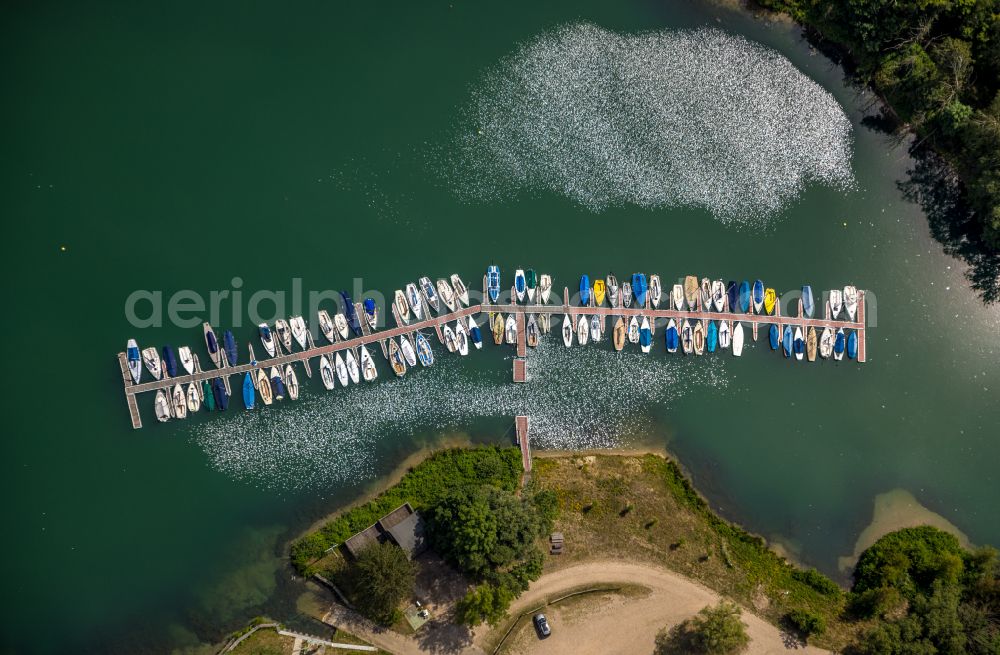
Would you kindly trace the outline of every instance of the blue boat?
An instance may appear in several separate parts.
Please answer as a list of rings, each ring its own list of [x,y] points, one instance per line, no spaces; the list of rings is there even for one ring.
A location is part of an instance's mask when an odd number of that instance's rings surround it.
[[[169,377],[176,377],[177,373],[177,362],[174,350],[170,345],[165,345],[163,348],[163,362]]]
[[[223,341],[226,355],[228,361],[228,365],[233,366],[237,365],[238,356],[237,345],[233,334],[231,330],[225,330]]]
[[[729,311],[735,313],[738,307],[739,289],[737,282],[729,280],[727,288],[728,306]]]
[[[644,352],[648,352],[652,342],[651,332],[650,328],[644,325],[639,332],[639,343],[643,351]]]
[[[847,354],[850,359],[854,359],[857,355],[858,345],[858,337],[856,331],[852,331],[847,338],[847,343],[846,347],[847,351]]]
[[[751,299],[750,292],[750,283],[745,279],[741,284],[739,290],[739,309],[740,313],[746,313],[749,311]]]
[[[585,273],[581,278],[579,287],[580,293],[580,303],[583,307],[589,305],[591,290],[589,278]]]
[[[344,314],[349,326],[356,336],[361,336],[362,330],[356,310],[355,306],[351,297],[346,291],[342,291],[341,294],[344,305]]]
[[[270,380],[273,397],[277,400],[282,400],[286,394],[286,389],[277,367],[272,367]]]
[[[646,278],[643,273],[635,273],[632,277],[632,290],[639,307],[646,307],[646,302],[647,290],[648,290]]]
[[[417,350],[417,354],[422,365],[426,367],[432,365],[434,361],[433,353],[429,343],[425,337],[420,333],[418,332],[416,336]]]
[[[228,409],[229,396],[226,392],[225,387],[221,378],[215,378],[213,381],[213,395],[215,399],[217,408],[221,411]]]
[[[672,320],[665,333],[666,348],[668,352],[676,352],[679,344],[679,336],[676,328]]]
[[[801,331],[797,329],[795,338],[793,344],[793,350],[797,359],[801,360],[805,352],[805,343],[801,336]]]
[[[786,325],[783,332],[782,341],[782,345],[785,357],[791,357],[792,353],[792,346],[793,334],[790,326]]]
[[[499,267],[495,265],[490,265],[487,270],[487,288],[489,297],[491,302],[495,303],[498,301],[500,290],[500,271]]]
[[[245,404],[246,409],[253,409],[255,405],[255,389],[253,379],[250,373],[247,372],[244,379],[242,391],[244,406]]]
[[[815,307],[813,293],[810,285],[804,285],[802,288],[802,296],[803,310],[806,316],[810,318],[814,316]]]
[[[763,282],[758,278],[753,285],[753,300],[754,310],[756,313],[760,313],[763,306],[764,298],[764,287]]]
[[[377,323],[377,306],[374,300],[370,297],[366,297],[363,302],[363,308],[365,312],[366,318],[372,330],[375,330]]]
[[[480,328],[473,322],[470,329],[470,337],[474,345],[479,346],[482,342],[482,337]]]
[[[707,349],[709,353],[714,353],[716,350],[718,342],[718,329],[715,321],[709,321],[707,332]]]
[[[846,341],[844,333],[842,329],[839,329],[836,335],[834,347],[834,353],[835,359],[840,360],[842,358],[846,348]]]
[[[769,329],[769,337],[770,345],[772,350],[777,350],[779,346],[779,331],[777,325],[772,323]]]

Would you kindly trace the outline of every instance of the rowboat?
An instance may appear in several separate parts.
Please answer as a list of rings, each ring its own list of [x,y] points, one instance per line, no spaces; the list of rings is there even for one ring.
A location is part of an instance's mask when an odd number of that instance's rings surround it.
[[[605,281],[599,278],[594,281],[593,291],[594,295],[595,306],[601,306],[605,300],[606,290]]]
[[[581,306],[588,306],[590,301],[591,290],[588,276],[585,273],[581,278],[579,286],[580,298],[580,302]]]
[[[366,321],[372,331],[376,331],[378,320],[378,308],[373,298],[366,297],[363,302],[362,306]]]
[[[693,354],[693,329],[689,320],[685,319],[681,327],[680,333],[682,350],[684,354]]]
[[[606,288],[608,300],[611,307],[618,307],[619,292],[620,291],[617,279],[615,275],[610,272],[606,277]]]
[[[580,316],[577,325],[577,338],[578,342],[581,346],[587,344],[589,340],[589,322],[585,316]]]
[[[675,321],[673,318],[669,319],[665,333],[665,344],[667,352],[672,353],[676,353],[679,343],[679,337]]]
[[[172,392],[172,408],[174,416],[179,419],[184,419],[187,415],[187,401],[185,393],[181,384],[178,383],[174,385]]]
[[[457,350],[462,357],[469,354],[469,341],[467,328],[465,322],[461,320],[456,321],[455,332]]]
[[[690,275],[685,277],[684,288],[684,293],[687,303],[689,309],[693,311],[696,308],[698,296],[698,282],[696,276]]]
[[[803,311],[806,317],[812,318],[814,314],[815,308],[813,293],[810,285],[803,285],[801,289],[802,295],[801,295]]]
[[[641,273],[634,273],[632,277],[632,291],[636,299],[638,307],[646,307],[648,289],[645,274]]]
[[[319,367],[321,375],[321,379],[323,384],[327,390],[333,390],[335,386],[335,380],[333,367],[327,355],[326,354],[322,354],[319,359]]]
[[[408,324],[410,317],[410,307],[402,290],[397,289],[394,293],[394,305],[397,315],[404,324]]]
[[[767,315],[773,315],[776,304],[776,294],[774,288],[766,288],[764,296],[764,310]]]
[[[526,326],[526,340],[527,346],[534,348],[537,347],[539,340],[539,328],[534,314],[530,314],[528,318]]]
[[[470,302],[468,290],[462,279],[460,278],[458,274],[451,274],[450,279],[455,295],[462,304],[469,306]]]
[[[847,344],[846,348],[847,354],[850,359],[855,359],[858,352],[858,335],[857,331],[851,331],[847,338]]]
[[[854,322],[858,306],[858,294],[857,289],[853,286],[845,286],[843,293],[843,301],[850,321]]]
[[[277,366],[272,366],[270,369],[270,386],[274,399],[279,401],[284,399],[286,391],[280,372]]]
[[[782,347],[784,355],[787,358],[792,356],[793,334],[792,329],[790,325],[785,325],[782,336]]]
[[[709,278],[705,277],[701,280],[700,293],[700,306],[703,311],[711,311],[712,303],[712,284]]]
[[[197,383],[193,382],[188,384],[186,395],[187,397],[187,407],[189,412],[194,413],[199,411],[201,406],[201,398],[199,394]]]
[[[744,342],[744,331],[741,322],[736,322],[733,332],[732,345],[733,355],[738,357],[742,355],[742,353]]]
[[[573,335],[573,330],[572,323],[568,314],[565,314],[562,326],[562,334],[564,343],[566,347],[570,347],[572,345]]]
[[[846,337],[843,328],[838,328],[835,336],[833,352],[834,359],[838,361],[842,360],[846,349]]]
[[[517,323],[514,315],[512,314],[507,317],[505,329],[505,339],[508,344],[515,344],[517,340]]]
[[[142,368],[142,360],[139,348],[135,339],[129,339],[127,343],[126,355],[128,368],[134,384],[138,384],[141,378]]]
[[[622,282],[621,289],[621,295],[622,303],[626,309],[631,307],[632,302],[633,298],[632,287],[630,282],[626,281]]]
[[[753,288],[753,300],[754,312],[760,314],[762,309],[764,300],[764,286],[761,280],[757,279],[754,283]]]
[[[342,339],[347,339],[349,335],[349,326],[343,313],[336,313],[333,317],[334,323]]]
[[[221,349],[213,329],[208,322],[203,322],[203,331],[207,349],[211,359],[217,367],[221,367]]]
[[[526,273],[526,284],[527,294],[529,302],[534,302],[538,282],[537,279],[537,275],[534,269],[530,268]]]
[[[290,363],[285,365],[284,374],[284,379],[290,400],[297,400],[299,395],[299,385],[296,374],[291,364]]]
[[[639,343],[639,322],[634,314],[630,319],[628,325],[628,338],[630,343]]]
[[[496,303],[499,297],[500,289],[500,270],[498,266],[494,265],[490,265],[487,270],[487,291],[491,302]]]
[[[624,347],[626,332],[624,321],[622,317],[618,317],[613,328],[613,343],[615,351],[621,351]]]
[[[503,315],[499,313],[494,315],[492,328],[494,341],[496,345],[501,345],[503,342],[505,321]]]
[[[772,350],[778,350],[780,340],[779,331],[777,324],[772,323],[769,328],[769,342]]]
[[[592,341],[596,343],[601,341],[602,335],[602,323],[598,315],[592,315],[590,321],[590,336]]]
[[[718,345],[718,328],[714,321],[709,321],[708,324],[706,338],[706,345],[708,353],[714,353]]]
[[[165,422],[169,420],[171,415],[170,410],[170,406],[168,402],[167,397],[163,390],[159,389],[156,393],[154,403],[155,414],[158,421]]]
[[[728,311],[732,313],[736,313],[738,308],[739,288],[737,283],[732,280],[728,282],[727,289],[727,297]]]
[[[651,303],[654,308],[658,308],[662,298],[662,288],[660,278],[658,274],[654,274],[650,277],[649,288],[649,292]]]
[[[834,289],[829,292],[829,300],[831,312],[831,318],[836,319],[840,313],[843,307],[843,294],[841,290]]]
[[[368,382],[372,382],[376,379],[378,374],[375,366],[374,361],[366,347],[363,344],[360,348],[360,362],[362,373],[362,377]]]
[[[741,282],[739,290],[739,300],[738,305],[739,313],[745,314],[749,312],[751,300],[751,292],[750,283],[746,280]]]
[[[802,360],[805,352],[805,344],[801,327],[796,326],[795,330],[793,344],[793,349],[796,360]]]
[[[235,366],[238,362],[238,352],[235,338],[231,330],[225,330],[223,337],[223,344],[228,366]]]
[[[422,305],[422,301],[418,290],[415,284],[411,283],[408,283],[405,288],[405,296],[408,306],[412,311],[416,321],[422,320],[423,316]]]
[[[397,377],[403,377],[407,370],[407,366],[403,356],[397,343],[394,339],[389,339],[389,360],[393,370]]]
[[[256,394],[253,377],[250,372],[245,372],[242,388],[242,396],[245,408],[249,410],[254,409],[256,401]]]
[[[444,325],[442,329],[445,345],[448,351],[453,353],[456,352],[458,344],[454,332],[450,326]]]
[[[648,318],[644,316],[639,331],[639,342],[642,353],[649,353],[651,349],[652,339],[650,324]]]
[[[273,401],[273,396],[270,384],[264,369],[257,369],[256,373],[257,379],[257,389],[265,406],[271,405]]]
[[[721,349],[727,349],[731,344],[731,339],[732,335],[730,331],[729,321],[723,320],[719,322],[718,335],[718,344]]]
[[[704,353],[705,345],[705,333],[703,325],[701,321],[695,321],[693,332],[694,351],[696,355],[701,355]]]
[[[469,336],[473,344],[477,350],[482,348],[483,341],[481,331],[472,315],[468,315]]]
[[[149,347],[142,350],[142,359],[150,373],[156,380],[160,380],[162,377],[162,369],[160,357],[155,347]]]
[[[451,312],[456,310],[456,298],[453,290],[448,281],[442,278],[437,280],[437,289],[441,299]]]
[[[424,276],[419,278],[418,283],[421,290],[428,305],[433,308],[435,312],[440,312],[440,304],[438,296],[431,281],[428,277]]]
[[[275,322],[274,333],[280,342],[284,347],[286,351],[291,352],[292,340],[291,330],[287,321],[283,319],[277,319]]]
[[[417,332],[416,339],[416,345],[418,358],[422,366],[426,367],[432,365],[434,361],[433,352],[427,339],[421,334]]]
[[[684,290],[682,284],[675,284],[672,289],[671,300],[674,308],[678,310],[684,310]]]
[[[539,291],[542,304],[547,304],[549,300],[551,292],[552,284],[551,276],[547,274],[542,274],[540,277]]]
[[[345,365],[352,383],[358,384],[360,380],[360,370],[357,359],[352,349],[347,349],[345,356]]]
[[[516,269],[515,274],[515,294],[518,302],[523,302],[526,292],[526,283],[524,269]]]
[[[806,335],[806,352],[808,361],[813,362],[815,361],[817,353],[817,335],[814,326],[809,326]]]
[[[832,353],[835,340],[835,336],[833,330],[828,326],[824,328],[819,340],[819,353],[821,357],[825,359],[830,357]]]
[[[165,345],[163,348],[163,356],[162,361],[164,369],[170,379],[177,376],[177,359],[173,348],[169,345]]]
[[[292,316],[289,322],[292,335],[295,340],[303,351],[306,347],[306,326],[302,316]],[[365,299],[367,304],[369,299]]]

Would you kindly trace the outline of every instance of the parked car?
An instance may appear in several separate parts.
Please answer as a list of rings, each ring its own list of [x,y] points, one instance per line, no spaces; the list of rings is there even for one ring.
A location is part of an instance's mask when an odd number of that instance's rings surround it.
[[[551,633],[550,627],[546,618],[541,612],[533,616],[533,622],[537,632],[538,632],[540,638],[548,637]]]

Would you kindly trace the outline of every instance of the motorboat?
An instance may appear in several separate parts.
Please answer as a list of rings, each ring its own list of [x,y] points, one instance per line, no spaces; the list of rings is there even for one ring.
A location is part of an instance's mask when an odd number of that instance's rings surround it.
[[[164,369],[170,378],[177,377],[177,359],[173,348],[169,345],[165,345],[163,348],[163,356],[162,361]]]
[[[317,314],[318,324],[322,333],[328,342],[332,344],[336,342],[335,327],[333,322],[330,316],[326,310],[319,310]],[[403,301],[405,307],[405,298]],[[267,327],[265,323],[263,327]],[[402,298],[401,293],[399,298]]]
[[[451,274],[450,279],[453,290],[455,295],[462,304],[469,307],[470,301],[468,289],[463,281],[458,274]]]
[[[274,357],[276,353],[276,346],[274,337],[267,323],[260,323],[258,328],[260,339],[263,346],[270,357]],[[322,326],[322,320],[320,322]]]
[[[739,301],[738,305],[739,313],[744,314],[749,313],[751,302],[751,289],[749,281],[745,280],[741,282],[739,290]]]
[[[573,337],[573,329],[572,322],[568,314],[565,314],[562,326],[562,334],[564,343],[566,347],[570,347],[572,345]]]
[[[273,396],[275,400],[283,400],[286,393],[286,388],[278,367],[273,365],[270,369],[270,385]]]
[[[422,303],[419,292],[415,284],[411,283],[408,283],[405,288],[405,295],[409,308],[411,309],[416,320],[422,320],[423,316],[422,307]]]
[[[649,320],[644,315],[641,326],[639,329],[639,343],[642,353],[649,353],[651,349],[652,337]]]
[[[684,310],[684,290],[682,284],[676,284],[672,286],[671,300],[674,308],[678,310]]]
[[[764,296],[764,310],[767,315],[773,315],[776,307],[776,291],[772,288],[766,288]]]
[[[853,286],[845,286],[843,293],[843,300],[846,311],[850,321],[855,321],[858,305],[858,290]]]
[[[585,316],[579,316],[577,322],[577,334],[576,334],[578,343],[582,346],[587,344],[589,340],[589,322]]]
[[[377,329],[378,319],[378,308],[373,298],[367,296],[363,301],[362,305],[366,321],[368,324],[371,331],[373,332]]]
[[[815,308],[813,293],[810,285],[804,285],[802,288],[802,306],[806,317],[811,318],[814,316]]]
[[[416,345],[418,358],[422,366],[426,367],[431,366],[434,362],[433,352],[427,339],[421,334],[417,332],[416,339]]]
[[[250,372],[245,372],[242,388],[242,396],[245,408],[249,410],[254,409],[256,401],[256,392],[253,377]]]
[[[275,322],[274,333],[277,337],[278,341],[282,344],[287,352],[291,352],[292,344],[292,338],[290,326],[285,319],[277,319]]]
[[[161,380],[163,372],[160,357],[155,347],[149,347],[142,350],[142,359],[150,373],[155,380]]]
[[[537,347],[539,340],[539,328],[534,314],[529,314],[526,326],[526,345],[533,348]]]
[[[341,384],[344,387],[348,386],[349,382],[348,370],[343,357],[340,352],[337,352],[334,357],[334,369]]]
[[[299,385],[296,374],[291,363],[285,365],[284,374],[285,372],[284,379],[290,400],[297,400],[299,395]]]
[[[733,355],[738,357],[741,356],[744,344],[744,330],[741,323],[737,321],[733,330],[732,347]]]
[[[538,284],[537,274],[533,268],[529,268],[526,274],[526,291],[529,303],[534,301]]]
[[[341,291],[341,295],[344,306],[344,311],[347,323],[353,333],[357,336],[361,336],[363,332],[354,302],[350,295],[345,291]]]
[[[764,297],[764,287],[763,283],[759,278],[754,282],[753,289],[753,302],[754,312],[760,314],[763,307]]]
[[[217,368],[222,366],[222,356],[221,349],[213,329],[208,322],[203,322],[203,331],[207,349],[211,359]]]
[[[639,343],[639,323],[636,316],[632,316],[629,321],[628,326],[628,338],[630,343]]]
[[[542,274],[540,277],[539,291],[540,293],[541,303],[547,304],[550,298],[552,286],[552,280],[550,274]]]
[[[212,386],[208,380],[203,380],[201,384],[201,391],[200,395],[203,403],[208,411],[213,411],[216,409],[216,405],[214,396]]]
[[[455,327],[455,333],[457,350],[463,357],[469,353],[469,343],[467,327],[465,322],[461,320],[457,320]]]
[[[602,321],[598,315],[592,315],[590,321],[590,337],[592,341],[596,343],[601,341],[602,335]]]
[[[352,349],[348,349],[345,354],[345,365],[352,383],[357,384],[360,382],[360,369],[357,358]]]
[[[451,327],[445,324],[442,328],[442,332],[445,345],[448,351],[453,353],[456,352],[458,346],[455,334]]]
[[[690,275],[685,277],[684,288],[684,293],[688,308],[692,311],[696,310],[698,295],[698,290],[699,288],[696,276]],[[682,309],[679,306],[678,309]]]
[[[805,353],[805,344],[801,327],[796,326],[795,330],[793,344],[793,350],[795,357],[795,359],[801,361]]]
[[[671,318],[669,319],[665,333],[665,345],[668,353],[676,353],[679,343],[679,337],[675,320]]]
[[[601,306],[605,300],[606,290],[605,281],[599,278],[594,280],[593,293],[595,306]]]
[[[406,374],[407,366],[399,347],[395,339],[389,339],[388,354],[390,363],[394,373],[398,377],[402,377]]]
[[[349,335],[349,328],[347,320],[343,313],[336,313],[333,317],[335,326],[342,339],[347,339]]]
[[[626,336],[626,330],[623,317],[618,317],[613,328],[613,346],[616,351],[621,351],[624,347]]]
[[[193,382],[188,384],[186,395],[187,404],[187,408],[190,413],[195,413],[199,411],[201,406],[201,398],[199,394],[197,383]]]
[[[787,359],[792,356],[793,338],[793,333],[790,325],[785,325],[782,335],[782,347],[784,355]]]
[[[857,331],[851,331],[847,338],[846,352],[849,359],[856,359],[858,352],[858,335]]]
[[[306,350],[307,338],[307,330],[305,322],[302,316],[300,315],[291,317],[289,321],[292,335],[294,339],[299,345],[302,350]]]
[[[212,385],[213,394],[218,411],[226,411],[228,408],[229,396],[222,378],[214,378]]]
[[[257,389],[265,406],[271,405],[273,401],[272,389],[265,370],[261,368],[256,370],[257,382]]]
[[[483,341],[481,331],[472,315],[468,315],[469,336],[473,344],[477,350],[482,348]],[[528,318],[533,320],[533,316]]]
[[[777,350],[779,346],[780,340],[779,330],[777,324],[772,323],[769,328],[769,342],[772,350]]]
[[[493,316],[493,322],[492,329],[495,345],[501,345],[503,342],[505,322],[502,314],[498,313]]]
[[[127,343],[126,354],[127,365],[129,372],[134,384],[139,384],[142,372],[142,358],[136,339],[129,339]]]
[[[433,308],[435,312],[440,313],[440,303],[439,298],[431,281],[428,277],[424,276],[419,278],[418,283],[426,301],[431,308]]]
[[[693,353],[694,340],[693,339],[693,328],[689,320],[685,319],[681,327],[680,335],[682,350],[685,355],[689,355]]]
[[[487,291],[491,302],[496,303],[498,300],[500,292],[500,270],[498,266],[494,265],[490,265],[487,270]]]
[[[171,418],[170,405],[163,389],[158,389],[155,396],[154,403],[155,414],[158,421],[162,422],[166,422]]]
[[[701,282],[700,291],[700,309],[703,311],[711,311],[712,303],[712,284],[710,278],[704,277]]]
[[[832,319],[837,319],[843,307],[843,294],[841,290],[834,289],[829,292],[829,300]]]
[[[183,419],[187,417],[187,399],[182,385],[178,383],[174,385],[172,392],[172,405],[173,415],[179,419]]]
[[[714,353],[718,346],[718,328],[714,321],[709,321],[706,333],[706,347],[709,354]]]
[[[524,269],[516,269],[515,274],[515,283],[514,288],[516,296],[518,302],[522,302],[526,294],[526,283]]]
[[[621,286],[621,292],[622,305],[626,308],[631,307],[633,298],[632,286],[630,282],[624,281]]]
[[[727,310],[732,313],[737,313],[739,294],[739,287],[736,281],[730,280],[727,286]]]
[[[585,274],[581,276],[579,287],[580,297],[580,306],[588,306],[590,302],[591,292],[589,277]]]
[[[662,288],[660,278],[658,274],[654,274],[650,277],[649,288],[649,292],[651,303],[654,308],[659,308],[662,297]]]
[[[806,333],[806,352],[807,360],[811,362],[815,361],[817,354],[817,334],[814,326],[810,326]]]
[[[512,314],[507,317],[505,328],[505,339],[508,344],[515,344],[517,340],[517,323],[514,314]]]
[[[725,307],[726,299],[726,292],[722,280],[716,280],[712,282],[712,303],[716,312],[723,312]]]
[[[231,330],[225,330],[223,337],[223,342],[227,366],[235,366],[238,362],[238,352],[236,340]]]
[[[632,290],[637,302],[637,307],[647,307],[647,296],[648,290],[646,276],[642,273],[634,273],[632,277]]]
[[[617,279],[615,275],[610,272],[606,277],[606,291],[610,306],[613,307],[618,307],[619,292],[620,291]]]
[[[378,374],[372,357],[366,347],[363,344],[360,348],[360,363],[363,377],[366,382],[372,382],[376,379]]]
[[[695,355],[704,355],[705,345],[705,332],[704,327],[701,321],[695,321],[692,335],[694,344],[693,343]]]
[[[846,337],[843,328],[838,328],[835,335],[833,354],[835,360],[838,361],[842,360],[846,349]]]
[[[731,344],[731,339],[732,335],[730,329],[729,322],[725,320],[719,321],[718,332],[718,345],[720,349],[727,349]]]
[[[456,310],[456,298],[454,292],[449,283],[446,279],[441,278],[436,281],[439,296],[448,309],[453,312]]]
[[[335,386],[335,375],[332,364],[326,354],[321,354],[319,360],[319,368],[321,376],[321,380],[324,386],[328,390],[333,390]]]

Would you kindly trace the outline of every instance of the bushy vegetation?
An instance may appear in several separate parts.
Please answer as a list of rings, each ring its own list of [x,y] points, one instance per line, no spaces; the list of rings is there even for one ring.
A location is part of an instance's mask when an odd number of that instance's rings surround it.
[[[980,224],[980,237],[983,247],[995,253],[1000,250],[1000,15],[996,0],[922,0],[904,3],[897,0],[756,0],[765,7],[786,12],[848,52],[861,79],[875,88],[888,102],[898,119],[915,130],[922,143],[930,144],[950,161],[965,181],[970,203]]]
[[[683,654],[706,655],[731,655],[741,652],[747,648],[750,641],[746,626],[741,619],[741,609],[735,604],[723,601],[717,605],[704,608],[694,617],[676,626],[669,631],[663,631],[657,636],[655,655],[679,655]]]
[[[388,625],[399,619],[399,606],[402,601],[412,595],[416,579],[416,566],[407,557],[402,549],[392,543],[382,543],[369,546],[360,552],[353,566],[345,570],[344,575],[340,580],[352,598],[355,605],[361,613],[377,622]]]
[[[342,543],[349,537],[373,524],[380,518],[405,502],[409,502],[416,510],[426,509],[448,494],[451,490],[465,486],[486,484],[509,491],[516,489],[521,476],[521,461],[519,449],[513,448],[484,447],[446,450],[434,455],[407,472],[399,482],[372,500],[341,514],[318,530],[296,541],[291,548],[291,562],[299,574],[308,575],[313,573],[313,565],[331,547]]]
[[[796,631],[806,639],[810,636],[823,634],[826,629],[826,622],[823,616],[817,613],[806,610],[793,610],[787,614],[785,618],[788,624]]]

